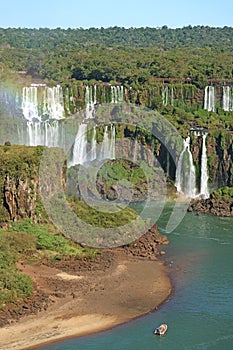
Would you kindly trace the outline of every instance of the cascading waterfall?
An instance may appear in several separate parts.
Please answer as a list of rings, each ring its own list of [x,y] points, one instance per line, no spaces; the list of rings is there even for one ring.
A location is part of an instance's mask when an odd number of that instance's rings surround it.
[[[87,124],[80,124],[79,127],[75,140],[73,148],[73,156],[72,160],[69,164],[68,166],[72,166],[78,164],[85,164],[83,163],[87,162],[87,141],[86,136],[87,128]]]
[[[38,100],[37,87],[33,86],[29,86],[31,87],[25,87],[23,88],[23,92],[22,109],[24,117],[27,121],[41,121],[41,116],[39,116]]]
[[[176,171],[176,176],[175,185],[177,189],[177,192],[185,195],[186,197],[193,198],[196,196],[196,181],[195,168],[193,162],[193,158],[190,149],[190,137],[187,137],[185,141],[184,142],[184,146],[179,158]]]
[[[223,86],[223,95],[222,106],[223,110],[228,111],[232,111],[233,109],[233,89],[229,86]]]
[[[97,85],[93,85],[95,86],[86,86],[85,89],[85,97],[86,115],[86,119],[90,119],[95,117],[95,105],[101,101],[97,101]],[[110,92],[110,97],[111,103],[119,103],[124,101],[124,90],[123,86],[115,86],[111,85]],[[107,101],[107,98],[104,99]]]
[[[70,91],[71,90],[67,87],[64,94],[64,103],[65,115],[70,115],[72,114],[71,109],[72,107],[72,110],[74,106],[74,102],[73,91],[72,90]],[[70,94],[71,91],[71,96]]]
[[[165,86],[163,90],[162,91],[162,97],[163,105],[166,106],[167,106],[168,102],[168,86]]]
[[[96,128],[94,125],[93,132],[93,133],[91,141],[91,149],[89,155],[89,161],[93,161],[93,160],[97,159],[97,148],[96,133]]]
[[[202,144],[202,148],[201,165],[201,175],[200,188],[200,192],[199,196],[206,199],[207,198],[209,198],[208,179],[208,172],[207,161],[207,157],[206,140],[207,134],[203,134]]]
[[[109,131],[109,126],[106,125],[104,129],[103,141],[98,144],[96,140],[96,127],[93,128],[93,132],[92,137],[90,142],[87,141],[87,124],[80,124],[75,140],[73,148],[72,159],[68,166],[73,166],[78,164],[85,165],[96,159],[102,161],[108,159],[115,159],[115,126],[111,125]]]
[[[48,116],[48,119],[54,119],[58,120],[63,118],[65,116],[64,113],[65,112],[64,108],[63,93],[62,89],[60,85],[51,88],[50,87],[46,87],[43,92],[43,101],[44,103],[43,116]]]
[[[174,90],[172,86],[171,89],[171,106],[174,106]]]
[[[124,101],[124,90],[123,86],[111,86],[111,102],[114,103],[119,103]]]
[[[162,97],[163,105],[166,106],[169,104],[172,106],[174,106],[174,90],[173,86],[165,86],[162,91]]]
[[[86,86],[85,89],[85,98],[86,114],[86,118],[89,119],[94,118],[95,114],[95,106],[97,102],[97,97],[96,99],[97,93],[97,86],[95,85],[93,86]]]
[[[204,98],[204,109],[210,111],[215,111],[215,90],[214,86],[207,86],[205,87]]]
[[[111,125],[111,136],[109,141],[110,145],[109,150],[109,159],[115,159],[115,126],[113,125]]]
[[[112,125],[111,124],[110,131],[110,136],[108,130],[108,126],[105,126],[104,135],[104,136],[100,152],[98,156],[98,158],[100,161],[106,159],[114,159],[115,157],[115,127]]]
[[[53,87],[48,87],[44,84],[33,84],[29,87],[23,87],[21,108],[26,122],[27,130],[25,135],[24,130],[18,132],[18,136],[25,144],[33,146],[42,145],[50,147],[57,146],[63,147],[65,143],[63,129],[60,120],[64,118],[65,113],[69,112],[69,107],[72,101],[72,96],[70,96],[67,88],[63,97],[63,91],[60,85]],[[77,151],[81,155],[74,155],[73,162],[82,164],[95,159],[113,159],[115,156],[115,127],[111,125],[111,130],[106,129],[104,135],[104,139],[100,149],[96,142],[96,130],[94,129],[93,134],[92,143],[88,145],[88,152],[86,149],[87,144],[84,144],[82,149],[79,143],[80,135],[77,134],[77,138],[75,142]],[[85,96],[86,112],[85,119],[93,118],[95,115],[95,105],[98,103],[97,98],[97,85],[86,86],[85,91]],[[124,102],[124,90],[123,86],[111,86],[110,93],[110,100],[114,103]],[[80,132],[82,131],[85,126],[81,126]],[[84,143],[84,139],[81,136],[81,139]],[[86,133],[83,131],[82,135]]]
[[[26,144],[31,146],[42,145],[51,147],[60,145],[62,137],[61,136],[62,130],[60,130],[60,126],[58,121],[64,117],[64,108],[62,88],[58,85],[52,88],[45,86],[37,86],[33,85],[33,86],[23,88],[22,103],[22,109],[24,117],[27,122],[27,129]]]
[[[108,158],[110,146],[109,141],[108,130],[108,126],[105,126],[104,135],[102,144],[101,149],[101,151],[98,157],[99,160],[106,159]]]
[[[43,123],[37,122],[27,122],[27,127],[28,133],[27,131],[28,136],[27,145],[32,146],[43,145],[41,146],[55,147],[60,145],[59,129],[59,125],[57,121],[53,121],[52,123],[42,122]]]
[[[64,143],[64,138],[62,125],[56,120],[51,120],[53,121],[45,122],[30,122],[32,121],[27,122],[27,129],[26,142],[23,142],[30,146],[35,146],[39,145],[51,147],[63,147]]]
[[[22,106],[23,114],[26,120],[31,121],[40,121],[50,119],[54,119],[58,120],[64,118],[64,109],[63,94],[61,86],[59,85],[52,87],[43,86],[43,87],[33,85],[33,86],[23,88],[23,97]]]

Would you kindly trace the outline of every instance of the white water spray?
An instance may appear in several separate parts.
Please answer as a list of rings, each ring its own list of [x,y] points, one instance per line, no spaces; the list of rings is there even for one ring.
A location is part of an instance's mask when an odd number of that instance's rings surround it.
[[[215,90],[214,86],[207,86],[205,87],[204,98],[204,109],[210,111],[215,111]]]
[[[22,99],[22,111],[27,123],[27,134],[24,144],[32,146],[42,145],[52,147],[61,144],[61,131],[58,121],[64,117],[64,106],[62,89],[60,85],[51,88],[43,85],[31,85],[33,86],[23,88]]]
[[[222,106],[223,110],[228,111],[232,111],[233,109],[233,91],[232,87],[228,86],[223,86],[223,95]]]
[[[190,149],[190,137],[187,137],[185,141],[184,142],[184,146],[179,158],[176,171],[176,176],[175,185],[177,188],[177,192],[185,195],[186,197],[193,198],[196,196],[196,181],[195,168],[193,162],[193,158]]]
[[[200,197],[205,198],[209,198],[208,179],[208,172],[207,161],[207,157],[206,140],[207,134],[203,134],[202,147],[201,166],[201,172],[200,191]]]

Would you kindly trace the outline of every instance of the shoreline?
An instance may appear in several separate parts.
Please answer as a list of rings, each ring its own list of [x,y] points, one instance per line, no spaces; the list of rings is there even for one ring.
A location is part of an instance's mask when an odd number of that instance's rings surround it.
[[[40,349],[49,344],[92,334],[107,330],[147,314],[155,310],[170,297],[173,289],[171,280],[168,273],[168,268],[163,261],[157,258],[158,252],[157,250],[148,256],[143,256],[144,251],[137,246],[141,254],[132,255],[132,248],[121,248],[103,252],[97,261],[89,263],[84,261],[68,261],[58,262],[51,266],[39,263],[34,263],[29,265],[21,264],[21,271],[32,277],[38,288],[49,295],[50,302],[44,310],[21,318],[16,322],[0,328],[0,350],[33,350]],[[148,241],[148,237],[142,241],[144,246]]]
[[[157,304],[156,308],[151,310],[144,314],[139,315],[131,319],[126,320],[122,322],[113,323],[112,325],[107,326],[102,329],[97,330],[93,331],[87,331],[81,334],[75,334],[61,338],[56,339],[47,341],[31,347],[26,348],[25,350],[41,350],[45,347],[51,345],[61,343],[78,338],[90,336],[92,335],[101,333],[124,325],[125,324],[127,324],[132,321],[138,319],[147,315],[148,314],[157,310],[169,299],[172,294],[173,290],[173,288],[172,287],[170,293],[158,306]]]
[[[157,305],[155,309],[151,310],[144,314],[140,315],[128,320],[118,323],[118,322],[103,328],[103,329],[98,330],[94,331],[87,331],[82,334],[77,334],[79,335],[74,334],[63,338],[59,338],[58,340],[50,340],[44,343],[39,344],[35,346],[30,347],[24,350],[38,350],[42,349],[47,346],[54,344],[62,343],[73,339],[90,336],[96,334],[102,333],[103,332],[107,332],[107,331],[124,325],[129,323],[134,320],[141,318],[152,312],[154,312],[160,308],[170,297],[172,295],[173,289],[171,289],[171,291],[169,295],[158,305]]]

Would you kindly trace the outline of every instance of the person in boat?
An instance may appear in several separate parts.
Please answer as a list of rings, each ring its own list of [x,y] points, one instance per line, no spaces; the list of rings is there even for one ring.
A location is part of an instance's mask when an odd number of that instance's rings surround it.
[[[160,328],[156,328],[154,333],[157,334],[161,335],[159,334],[161,334],[161,329]]]

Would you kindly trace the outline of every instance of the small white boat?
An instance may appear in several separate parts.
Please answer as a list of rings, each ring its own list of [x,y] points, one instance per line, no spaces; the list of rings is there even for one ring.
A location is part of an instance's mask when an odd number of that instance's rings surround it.
[[[153,331],[154,335],[159,335],[164,336],[164,335],[166,332],[168,328],[169,327],[165,324],[161,324],[159,327],[155,328],[154,333]]]

